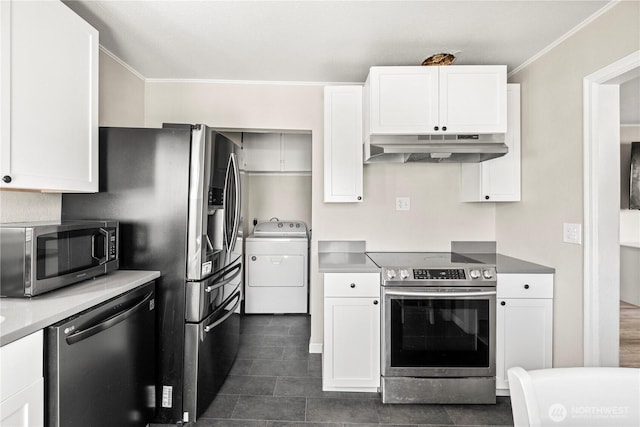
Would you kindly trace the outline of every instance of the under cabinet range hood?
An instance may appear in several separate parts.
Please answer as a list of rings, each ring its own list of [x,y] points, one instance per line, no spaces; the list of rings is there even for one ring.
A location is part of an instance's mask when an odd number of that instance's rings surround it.
[[[393,163],[422,162],[445,163],[476,163],[503,156],[508,153],[508,147],[504,142],[505,134],[487,134],[483,135],[421,135],[417,136],[393,135],[376,135],[365,141],[364,148],[364,163],[386,162]]]

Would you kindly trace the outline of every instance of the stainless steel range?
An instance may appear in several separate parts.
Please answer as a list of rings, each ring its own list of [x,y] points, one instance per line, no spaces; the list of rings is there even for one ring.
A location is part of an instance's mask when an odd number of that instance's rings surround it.
[[[382,309],[381,390],[383,403],[461,403],[480,404],[495,403],[495,350],[496,272],[495,267],[456,253],[368,253],[369,257],[382,269]]]

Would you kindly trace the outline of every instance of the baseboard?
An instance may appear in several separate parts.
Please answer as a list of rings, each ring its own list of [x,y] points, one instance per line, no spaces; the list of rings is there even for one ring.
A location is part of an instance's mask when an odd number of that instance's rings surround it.
[[[309,353],[316,353],[321,354],[323,351],[323,344],[321,343],[314,343],[310,342],[309,345]]]

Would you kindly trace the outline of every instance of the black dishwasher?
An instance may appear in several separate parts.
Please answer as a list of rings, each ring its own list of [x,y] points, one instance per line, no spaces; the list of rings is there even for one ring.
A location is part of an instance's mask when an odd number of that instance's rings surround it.
[[[48,427],[121,427],[146,426],[153,418],[155,411],[156,342],[155,337],[155,281],[144,285],[47,328],[46,333],[46,417]]]

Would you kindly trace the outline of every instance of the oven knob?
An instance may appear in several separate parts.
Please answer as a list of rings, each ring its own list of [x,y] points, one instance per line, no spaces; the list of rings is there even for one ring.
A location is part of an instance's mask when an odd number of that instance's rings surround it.
[[[394,279],[396,276],[396,271],[392,269],[388,269],[387,271],[386,269],[386,275],[388,280]]]
[[[470,277],[475,280],[480,278],[480,271],[477,269],[472,269],[469,273]]]
[[[493,274],[492,270],[488,269],[484,270],[483,271],[483,277],[488,280],[493,278]]]
[[[405,279],[409,278],[409,271],[405,269],[399,271],[400,277],[400,278],[404,280]]]

